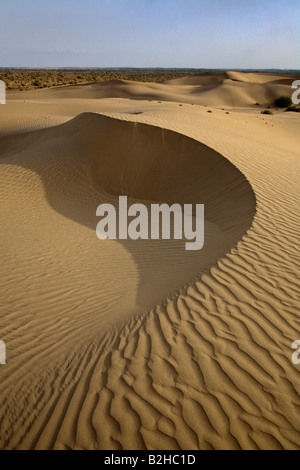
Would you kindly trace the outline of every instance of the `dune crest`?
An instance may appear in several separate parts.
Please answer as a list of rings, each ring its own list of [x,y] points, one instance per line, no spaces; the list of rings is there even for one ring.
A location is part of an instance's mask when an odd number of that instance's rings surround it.
[[[290,76],[266,73],[266,74],[234,72],[229,72],[215,74],[200,74],[169,80],[159,83],[129,81],[131,80],[113,80],[102,83],[91,83],[59,87],[19,93],[13,95],[21,99],[25,96],[36,101],[41,100],[61,100],[70,99],[79,100],[83,99],[96,100],[111,98],[138,100],[154,100],[201,105],[207,105],[219,107],[238,107],[253,106],[257,102],[266,105],[272,104],[276,98],[282,95],[291,95],[291,85],[294,79]]]
[[[51,244],[59,249],[62,233],[58,236],[53,232],[53,228],[60,215],[89,229],[88,246],[98,253],[99,266],[103,250],[114,259],[111,278],[121,291],[124,287],[122,279],[126,276],[128,257],[118,259],[117,252],[126,250],[131,259],[137,273],[133,276],[132,288],[127,290],[136,301],[118,305],[118,316],[146,309],[175,293],[189,280],[211,266],[215,261],[238,241],[250,226],[255,212],[255,198],[250,185],[242,173],[220,154],[199,142],[174,132],[140,123],[114,119],[97,114],[85,113],[60,126],[20,135],[13,140],[9,137],[3,137],[0,142],[3,157],[1,161],[2,165],[8,161],[27,172],[34,172],[40,179],[42,185],[37,185],[34,178],[32,184],[35,201],[40,197],[44,200],[43,219],[47,217],[48,233],[53,235]],[[205,204],[205,244],[203,249],[196,253],[186,253],[183,240],[114,240],[99,241],[95,235],[97,221],[96,209],[100,203],[111,202],[118,208],[118,195],[128,195],[130,202],[142,201],[147,207],[153,202],[172,204]],[[76,230],[65,221],[66,232],[65,237],[71,244]],[[98,289],[100,295],[113,297],[115,288],[108,289]],[[172,277],[166,276],[171,266],[176,269]],[[40,220],[36,218],[37,232],[41,231]],[[29,200],[23,210],[30,213]],[[93,282],[102,283],[99,273]],[[115,273],[118,265],[119,273],[116,280]],[[36,271],[37,267],[33,262],[32,269]],[[81,290],[84,296],[84,285]],[[106,275],[110,278],[108,269]]]

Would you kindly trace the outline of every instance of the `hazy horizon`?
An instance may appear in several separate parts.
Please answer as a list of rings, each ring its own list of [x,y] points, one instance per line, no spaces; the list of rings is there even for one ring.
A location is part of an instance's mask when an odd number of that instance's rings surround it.
[[[227,2],[219,0],[117,0],[87,0],[83,3],[78,0],[54,0],[49,4],[35,0],[12,0],[1,6],[0,23],[0,68],[54,68],[167,68],[238,69],[300,69],[300,46],[298,38],[300,7],[298,0],[289,0],[285,2],[264,0],[259,1],[231,0]]]

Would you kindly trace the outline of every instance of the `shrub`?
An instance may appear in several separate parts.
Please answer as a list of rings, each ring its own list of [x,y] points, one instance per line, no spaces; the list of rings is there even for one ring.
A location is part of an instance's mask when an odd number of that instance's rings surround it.
[[[268,110],[261,111],[261,115],[262,114],[272,115],[273,113],[273,112],[267,109]]]
[[[276,106],[280,108],[286,108],[293,104],[290,96],[285,96],[283,95],[276,99],[274,103],[275,105]]]
[[[300,108],[297,108],[296,105],[293,105],[289,106],[286,110],[286,111],[299,112],[300,112]]]

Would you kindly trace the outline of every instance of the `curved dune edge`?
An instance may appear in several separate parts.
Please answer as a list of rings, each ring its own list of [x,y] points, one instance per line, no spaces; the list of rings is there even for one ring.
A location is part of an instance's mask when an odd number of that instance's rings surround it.
[[[14,392],[7,402],[6,417],[3,423],[3,448],[92,448],[119,449],[146,448],[150,449],[269,448],[299,448],[299,428],[296,411],[299,400],[297,392],[298,375],[285,353],[284,347],[289,348],[289,342],[297,333],[297,317],[290,300],[293,295],[293,275],[281,290],[271,283],[268,270],[274,263],[276,252],[262,249],[257,245],[259,239],[273,242],[272,221],[261,227],[259,218],[241,244],[189,288],[187,292],[139,317],[107,333],[101,342],[96,339],[53,362],[45,372],[36,371],[34,380]],[[258,276],[257,262],[253,253],[267,266],[264,283]],[[29,398],[30,406],[26,401],[26,417],[22,409],[22,403]],[[282,257],[288,261],[288,254],[284,251]],[[279,244],[281,235],[277,233]],[[15,418],[18,407],[19,415]]]

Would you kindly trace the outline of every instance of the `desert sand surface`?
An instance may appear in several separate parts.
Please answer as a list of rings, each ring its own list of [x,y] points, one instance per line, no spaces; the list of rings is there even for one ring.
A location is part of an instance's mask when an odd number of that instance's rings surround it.
[[[292,76],[230,72],[215,76],[194,76],[157,83],[142,83],[124,80],[9,93],[6,105],[0,105],[1,257],[0,301],[1,305],[0,339],[6,342],[7,363],[0,366],[0,449],[150,449],[300,449],[300,366],[292,363],[292,343],[300,338],[299,251],[300,210],[299,175],[300,114],[275,109],[273,115],[260,114],[279,95],[291,95]],[[130,203],[203,203],[205,207],[205,244],[201,251],[184,251],[184,240],[99,240],[96,235],[96,207],[103,202],[117,203],[118,195],[127,195]]]

